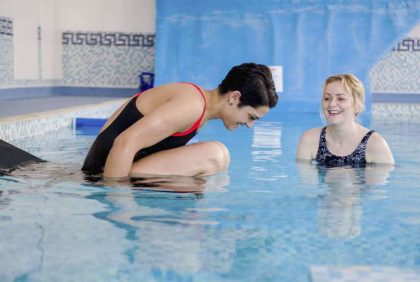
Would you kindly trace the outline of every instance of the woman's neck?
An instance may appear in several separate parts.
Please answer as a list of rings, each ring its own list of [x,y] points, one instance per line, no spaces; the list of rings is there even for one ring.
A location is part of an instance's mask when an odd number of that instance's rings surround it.
[[[206,103],[207,103],[205,115],[208,119],[215,119],[220,118],[223,107],[225,103],[225,96],[219,94],[218,88],[214,88],[216,89],[205,91],[206,99]]]

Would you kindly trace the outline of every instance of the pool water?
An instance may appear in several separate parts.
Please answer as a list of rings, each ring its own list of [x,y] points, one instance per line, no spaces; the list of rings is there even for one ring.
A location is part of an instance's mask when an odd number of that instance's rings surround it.
[[[0,178],[0,281],[288,281],[315,281],[312,270],[319,266],[340,267],[368,266],[397,268],[403,271],[418,271],[420,267],[420,157],[418,147],[420,140],[419,123],[400,122],[396,120],[373,121],[371,127],[381,133],[388,141],[397,163],[396,167],[339,168],[325,169],[310,165],[296,163],[294,157],[299,136],[305,129],[322,125],[318,116],[275,113],[258,122],[253,129],[242,128],[230,133],[218,122],[210,122],[200,132],[195,141],[216,140],[224,142],[231,152],[231,167],[227,173],[209,177],[162,177],[140,178],[111,185],[96,179],[86,179],[79,169],[97,130],[72,131],[68,129],[30,139],[17,140],[12,143],[50,162],[28,166]]]

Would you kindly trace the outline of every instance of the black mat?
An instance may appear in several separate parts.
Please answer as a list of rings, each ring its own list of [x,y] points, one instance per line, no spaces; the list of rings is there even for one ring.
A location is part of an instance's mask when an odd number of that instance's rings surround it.
[[[5,172],[10,171],[16,168],[16,167],[35,162],[43,162],[45,161],[29,153],[10,144],[0,139],[0,175]]]

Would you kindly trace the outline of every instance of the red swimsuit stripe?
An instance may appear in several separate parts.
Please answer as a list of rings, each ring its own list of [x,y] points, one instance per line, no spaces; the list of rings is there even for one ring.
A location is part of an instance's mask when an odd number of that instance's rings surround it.
[[[203,111],[200,117],[192,126],[192,127],[187,130],[183,132],[178,132],[172,135],[173,136],[182,136],[186,135],[190,133],[198,128],[203,118],[205,112],[206,104],[206,100],[205,95],[200,88],[196,85],[192,83],[186,82],[182,82],[188,84],[189,84],[196,88],[202,96],[204,100],[205,105],[204,106]],[[139,96],[142,92],[140,92],[135,95],[135,96]]]
[[[205,112],[206,104],[206,100],[205,95],[200,88],[196,85],[192,83],[184,82],[191,85],[195,87],[199,92],[202,96],[205,104],[201,115],[199,119],[192,125],[192,127],[187,130],[183,132],[178,132],[172,135],[173,136],[182,136],[186,135],[190,133],[198,128],[203,118]]]

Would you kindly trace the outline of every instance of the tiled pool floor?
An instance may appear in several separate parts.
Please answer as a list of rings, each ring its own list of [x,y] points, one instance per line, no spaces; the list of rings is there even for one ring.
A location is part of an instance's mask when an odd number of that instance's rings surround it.
[[[312,282],[413,282],[420,281],[420,270],[405,269],[401,269],[393,267],[375,266],[361,266],[343,267],[321,266],[312,266],[310,270],[311,274]]]

